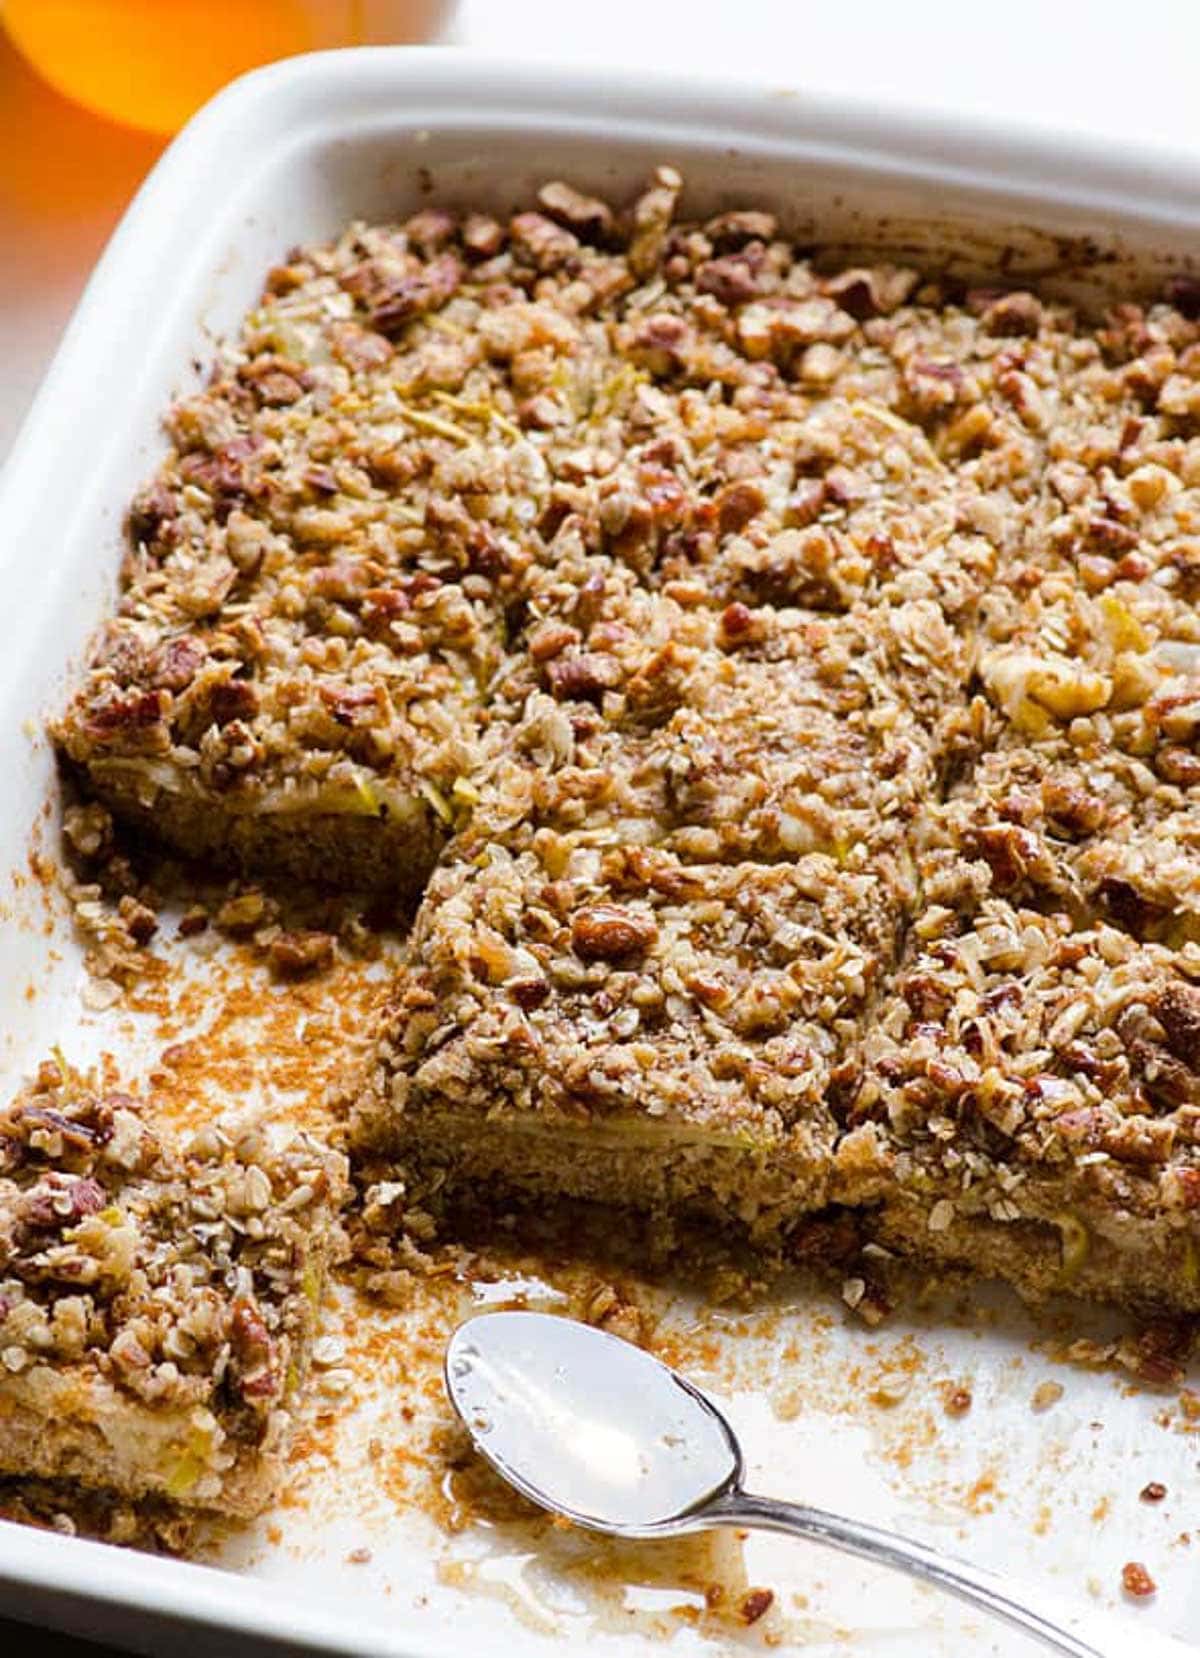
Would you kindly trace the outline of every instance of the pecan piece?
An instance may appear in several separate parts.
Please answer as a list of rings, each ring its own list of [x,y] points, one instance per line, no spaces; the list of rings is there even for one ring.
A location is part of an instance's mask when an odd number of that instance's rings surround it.
[[[527,648],[532,659],[537,663],[549,661],[567,648],[580,642],[580,635],[578,629],[565,624],[546,622],[529,635]]]
[[[332,962],[334,941],[332,935],[318,930],[284,931],[273,939],[267,951],[272,965],[281,975],[296,977],[325,969]]]
[[[495,219],[479,213],[470,213],[463,226],[462,239],[464,248],[471,257],[482,260],[494,257],[502,248],[505,234],[502,225]]]
[[[571,939],[573,950],[584,960],[618,961],[631,956],[644,954],[657,937],[657,928],[652,918],[614,905],[599,904],[578,912],[572,920]]]
[[[1157,1586],[1144,1565],[1139,1562],[1129,1561],[1122,1567],[1121,1580],[1124,1593],[1131,1598],[1140,1599],[1152,1596],[1157,1592]]]
[[[719,491],[714,499],[719,528],[722,534],[731,535],[739,533],[766,507],[766,498],[759,486],[753,482],[744,481],[727,484]]]
[[[132,538],[139,541],[154,542],[159,536],[161,530],[178,516],[179,506],[175,496],[166,485],[158,482],[137,494],[131,506],[128,517],[128,529]]]
[[[696,277],[696,285],[699,292],[711,294],[722,303],[729,306],[744,304],[756,298],[763,292],[762,279],[765,251],[763,244],[757,241],[748,243],[740,252],[708,261],[699,267]]]
[[[1148,899],[1128,881],[1120,877],[1111,876],[1103,878],[1097,890],[1097,897],[1112,917],[1136,936],[1141,936],[1163,919],[1167,912],[1162,906]]]
[[[1163,292],[1164,300],[1189,320],[1200,320],[1200,279],[1193,275],[1180,273],[1171,277],[1165,282]]]
[[[561,181],[550,181],[538,191],[538,201],[550,216],[579,236],[591,241],[605,240],[611,235],[614,220],[611,209],[601,200],[586,196]]]
[[[189,634],[157,645],[147,661],[147,676],[151,685],[180,693],[188,687],[207,658],[207,649],[201,641]]]
[[[274,1357],[274,1344],[256,1303],[247,1296],[239,1296],[234,1301],[230,1323],[230,1340],[233,1356],[241,1371],[241,1393],[248,1398],[271,1397],[277,1388],[273,1365]]]
[[[721,214],[708,221],[705,227],[705,233],[714,246],[722,252],[739,249],[751,241],[769,242],[775,239],[777,228],[777,219],[772,213],[756,210],[738,210]]]
[[[515,254],[541,272],[555,271],[578,253],[580,244],[576,236],[539,212],[527,212],[516,215],[510,222],[509,231],[511,243]]]
[[[369,724],[380,709],[381,701],[379,687],[363,685],[322,685],[319,689],[320,698],[336,722],[344,726]]]
[[[544,977],[528,977],[511,980],[506,988],[523,1011],[532,1011],[545,1002],[550,995],[550,985]]]
[[[126,894],[119,899],[118,912],[127,932],[135,944],[141,946],[146,944],[158,929],[158,921],[154,911],[130,894]]]
[[[547,670],[547,677],[552,694],[560,700],[574,700],[589,701],[598,705],[605,691],[613,689],[620,685],[623,676],[618,662],[609,655],[591,652],[582,652],[558,658],[551,662]]]
[[[883,265],[869,268],[851,268],[823,281],[821,285],[822,292],[835,300],[840,308],[858,321],[891,314],[908,299],[919,281],[918,272],[907,268]]]
[[[741,1622],[748,1626],[752,1625],[764,1616],[774,1602],[775,1596],[770,1588],[752,1588],[741,1597],[738,1607],[738,1612]]]
[[[1071,836],[1082,836],[1094,833],[1103,825],[1107,814],[1107,807],[1103,798],[1089,793],[1075,784],[1049,779],[1042,787],[1043,804],[1048,818],[1055,826]]]
[[[797,482],[785,506],[783,518],[784,526],[792,528],[805,528],[815,522],[826,505],[827,487],[825,480],[820,478],[800,478]]]
[[[462,280],[463,268],[456,255],[448,253],[438,257],[416,272],[396,279],[372,309],[370,319],[374,328],[384,335],[399,333],[413,318],[436,309],[447,302],[457,290]]]
[[[1189,749],[1178,746],[1166,746],[1159,751],[1154,759],[1155,770],[1168,782],[1184,788],[1191,788],[1200,783],[1200,758]]]
[[[238,379],[252,388],[260,403],[266,406],[285,406],[294,403],[304,396],[311,382],[311,376],[303,365],[277,354],[264,354],[237,368]]]
[[[332,352],[335,358],[349,369],[368,371],[381,367],[388,362],[394,353],[392,345],[381,333],[344,319],[332,324],[329,331]]]
[[[932,414],[947,410],[964,398],[966,387],[966,375],[960,364],[949,360],[939,360],[917,355],[904,365],[903,379],[906,390],[912,401],[921,412]]]
[[[212,686],[209,695],[209,705],[212,719],[217,725],[224,726],[236,721],[252,720],[260,710],[260,695],[256,686],[246,680],[231,679]]]
[[[1200,990],[1182,982],[1166,984],[1153,1003],[1153,1012],[1164,1028],[1168,1050],[1191,1069],[1200,1071]]]
[[[171,747],[170,736],[164,717],[168,699],[166,691],[157,690],[116,692],[105,703],[91,706],[84,720],[85,731],[94,743],[121,749],[125,752],[164,753]]]
[[[666,311],[650,313],[642,318],[631,333],[628,349],[631,359],[643,366],[655,377],[666,378],[686,369],[693,338],[691,328],[682,317]]]
[[[995,290],[979,289],[967,294],[967,307],[980,317],[984,328],[993,335],[1008,336],[1036,336],[1042,323],[1043,309],[1037,298],[1026,290],[997,294]]]
[[[446,209],[437,207],[420,210],[406,221],[403,228],[407,241],[427,256],[439,253],[454,237],[457,230],[457,221],[454,215]]]

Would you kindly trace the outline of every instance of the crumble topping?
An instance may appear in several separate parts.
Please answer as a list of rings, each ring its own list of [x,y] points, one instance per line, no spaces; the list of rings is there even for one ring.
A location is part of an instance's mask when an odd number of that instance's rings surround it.
[[[748,207],[697,224],[678,217],[682,180],[664,167],[624,213],[559,182],[510,219],[434,208],[288,255],[203,389],[175,406],[164,467],[133,505],[120,604],[55,735],[86,787],[116,815],[187,852],[285,878],[424,896],[352,1118],[356,1150],[545,1203],[565,1194],[702,1214],[811,1247],[830,1202],[859,1207],[862,1236],[1048,1288],[1190,1308],[1200,1304],[1193,1217],[1200,971],[1191,791],[1200,781],[1200,638],[1194,613],[1200,555],[1200,325],[1183,292],[1087,320],[1045,294],[977,287],[887,264],[834,270],[794,249],[771,213]],[[184,1334],[115,1292],[102,1321],[104,1375],[127,1394],[120,1354],[147,1386],[212,1388],[218,1360],[196,1335],[195,1374],[166,1348]],[[253,888],[214,908],[215,925],[255,936],[282,976],[320,971],[334,947],[323,929],[274,928],[269,897]],[[263,1166],[234,1150],[202,1175],[231,1261],[270,1242],[234,1223]],[[110,929],[92,892],[98,956],[130,975],[157,919],[135,891],[124,889]],[[40,1242],[11,1313],[52,1344],[76,1326],[29,1289],[61,1244]],[[67,827],[81,858],[105,858],[112,827],[93,801]],[[85,1203],[99,1173],[55,1168],[52,1203]],[[883,1315],[882,1291],[857,1273],[843,1292],[868,1323]],[[389,1177],[372,1181],[367,1206],[385,1232],[401,1205]],[[227,1386],[240,1373],[232,1303],[220,1302]],[[190,1227],[182,1197],[161,1210],[165,1256]],[[294,1213],[273,1175],[263,1215]],[[88,1212],[67,1240],[104,1238]]]
[[[88,1482],[136,1495],[157,1493],[188,1505],[253,1510],[270,1495],[258,1460],[278,1455],[293,1396],[307,1363],[325,1262],[337,1251],[336,1214],[345,1192],[344,1160],[302,1135],[278,1149],[254,1129],[233,1141],[214,1124],[178,1146],[152,1127],[142,1106],[123,1092],[98,1093],[50,1061],[0,1113],[0,1389],[5,1407],[0,1428],[0,1461],[6,1471],[70,1478],[100,1465]],[[24,1438],[26,1418],[56,1407],[63,1419],[45,1422],[33,1446]]]

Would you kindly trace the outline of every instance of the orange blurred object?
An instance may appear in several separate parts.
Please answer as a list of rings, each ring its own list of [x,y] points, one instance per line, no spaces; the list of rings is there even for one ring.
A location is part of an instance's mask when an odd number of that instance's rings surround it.
[[[173,133],[223,84],[246,70],[288,55],[329,47],[425,40],[436,30],[448,8],[443,0],[6,0],[0,15],[15,45],[59,92],[97,113],[159,135]]]

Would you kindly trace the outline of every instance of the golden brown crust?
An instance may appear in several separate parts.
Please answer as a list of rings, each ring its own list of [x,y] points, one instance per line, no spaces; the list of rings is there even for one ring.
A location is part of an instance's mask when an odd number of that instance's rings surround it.
[[[0,1473],[76,1483],[136,1499],[149,1496],[238,1516],[256,1513],[268,1500],[280,1470],[296,1393],[307,1365],[325,1267],[338,1246],[336,1214],[345,1194],[344,1160],[301,1136],[277,1149],[255,1131],[235,1142],[208,1128],[183,1147],[151,1128],[136,1101],[121,1093],[98,1094],[53,1063],[0,1113]]]
[[[434,869],[356,1117],[360,1143],[529,1191],[701,1208],[767,1233],[831,1197],[872,1207],[882,1237],[1045,1287],[1070,1273],[1090,1293],[1194,1305],[1191,1120],[1200,1096],[1195,1009],[1200,892],[1191,792],[1200,786],[1200,329],[1189,305],[1117,306],[1098,324],[1031,292],[969,291],[889,265],[828,271],[793,250],[771,215],[747,208],[698,225],[677,220],[681,179],[662,167],[625,216],[557,182],[508,223],[427,208],[402,227],[358,227],[281,265],[205,391],[175,409],[164,471],[135,505],[120,617],[107,629],[57,738],[113,808],[199,854],[415,894]]]

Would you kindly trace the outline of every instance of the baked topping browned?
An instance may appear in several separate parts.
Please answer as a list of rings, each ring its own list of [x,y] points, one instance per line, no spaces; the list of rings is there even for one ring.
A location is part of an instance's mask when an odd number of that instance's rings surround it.
[[[1191,791],[1200,785],[1200,393],[1200,324],[1171,303],[1121,304],[1095,323],[1045,293],[978,288],[884,264],[836,269],[795,252],[771,214],[749,207],[700,223],[679,219],[680,177],[663,167],[625,214],[560,182],[508,221],[428,207],[400,226],[357,227],[280,265],[205,389],[175,408],[167,462],[134,507],[121,606],[58,733],[62,748],[112,809],[189,851],[323,880],[425,895],[354,1117],[359,1148],[543,1202],[565,1193],[735,1219],[765,1239],[830,1200],[858,1206],[883,1240],[1048,1287],[1198,1306],[1190,1112],[1200,1104],[1200,943]],[[302,973],[321,946],[288,933],[276,965]]]
[[[253,1513],[269,1497],[317,1315],[325,1264],[337,1251],[336,1215],[345,1195],[344,1159],[302,1136],[277,1149],[257,1130],[233,1139],[213,1126],[179,1146],[149,1125],[144,1107],[123,1092],[99,1093],[52,1061],[0,1114],[0,1470],[75,1479],[134,1495],[161,1495],[186,1505]]]

